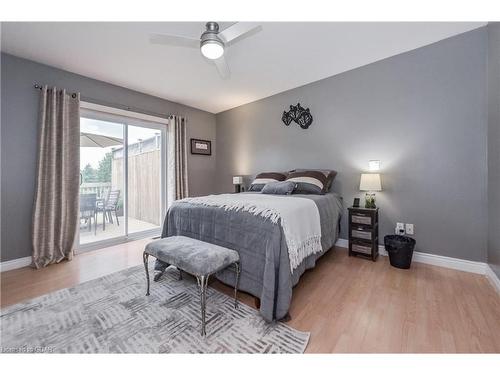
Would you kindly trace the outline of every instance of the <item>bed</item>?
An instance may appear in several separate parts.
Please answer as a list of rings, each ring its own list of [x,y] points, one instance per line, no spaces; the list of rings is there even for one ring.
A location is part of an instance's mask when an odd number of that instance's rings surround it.
[[[242,268],[239,289],[260,299],[260,312],[266,321],[280,320],[287,316],[292,296],[292,289],[299,281],[301,275],[308,269],[315,267],[316,260],[333,247],[338,237],[339,223],[342,210],[342,198],[333,192],[322,195],[294,194],[289,196],[295,198],[303,198],[313,201],[318,210],[321,230],[321,247],[319,251],[306,257],[292,271],[288,251],[287,242],[281,225],[246,211],[228,210],[220,207],[208,206],[187,202],[177,201],[169,208],[163,226],[162,237],[181,235],[190,237],[236,250],[239,254]],[[217,278],[223,283],[233,286],[235,278],[233,270],[229,269],[218,274]],[[248,192],[230,195],[236,199],[241,194],[261,194],[257,193]],[[155,267],[158,271],[163,271],[164,265],[157,263]]]

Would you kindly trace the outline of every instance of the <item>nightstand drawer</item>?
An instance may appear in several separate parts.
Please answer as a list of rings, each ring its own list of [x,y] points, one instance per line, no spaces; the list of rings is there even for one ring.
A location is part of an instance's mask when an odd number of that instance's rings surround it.
[[[368,215],[360,214],[352,214],[351,218],[351,222],[354,223],[359,224],[372,225],[372,217]]]
[[[371,255],[372,251],[372,246],[368,244],[354,243],[352,245],[351,251],[360,253],[367,254]]]
[[[356,227],[358,228],[353,228],[351,231],[351,237],[360,239],[369,240],[371,241],[372,239],[372,234],[371,230],[362,228],[360,227]]]

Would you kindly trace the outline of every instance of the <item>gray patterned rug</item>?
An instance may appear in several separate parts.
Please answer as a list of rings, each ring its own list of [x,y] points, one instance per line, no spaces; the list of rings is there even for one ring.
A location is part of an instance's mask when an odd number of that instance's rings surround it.
[[[145,297],[145,275],[143,266],[137,266],[110,275],[36,298],[1,310],[0,321],[1,335],[0,352],[143,353],[303,353],[309,340],[309,333],[298,331],[282,323],[268,324],[261,318],[257,310],[240,303],[238,309],[234,309],[233,299],[209,287],[207,297],[207,338],[200,337],[200,313],[198,288],[193,278],[185,277],[179,281],[177,269],[169,268],[158,282],[151,282],[151,296]]]

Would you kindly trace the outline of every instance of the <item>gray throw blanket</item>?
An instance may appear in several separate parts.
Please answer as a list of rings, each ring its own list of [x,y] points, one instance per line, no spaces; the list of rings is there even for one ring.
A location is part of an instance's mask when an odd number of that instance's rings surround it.
[[[292,289],[306,269],[313,268],[317,259],[335,244],[338,234],[338,224],[342,210],[342,200],[337,194],[330,193],[323,195],[291,195],[314,200],[320,213],[322,252],[311,255],[303,260],[301,264],[291,272],[286,241],[281,225],[244,211],[227,211],[222,208],[186,203],[174,203],[170,208],[164,221],[162,237],[182,235],[236,250],[240,254],[241,270],[239,289],[261,299],[260,311],[263,317],[268,321],[284,318],[288,312],[292,296]],[[217,274],[217,279],[233,287],[235,278],[234,271],[229,268]],[[155,270],[163,271],[167,265],[156,261]],[[241,193],[245,194],[260,194],[258,193]]]

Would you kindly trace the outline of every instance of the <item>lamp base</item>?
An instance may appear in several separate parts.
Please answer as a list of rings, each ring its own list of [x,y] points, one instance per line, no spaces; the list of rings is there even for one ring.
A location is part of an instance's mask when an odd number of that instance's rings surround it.
[[[241,191],[241,185],[239,184],[235,184],[235,193],[240,193]]]
[[[366,193],[365,196],[365,208],[370,208],[375,209],[376,207],[375,201],[376,201],[375,197],[375,193]]]

